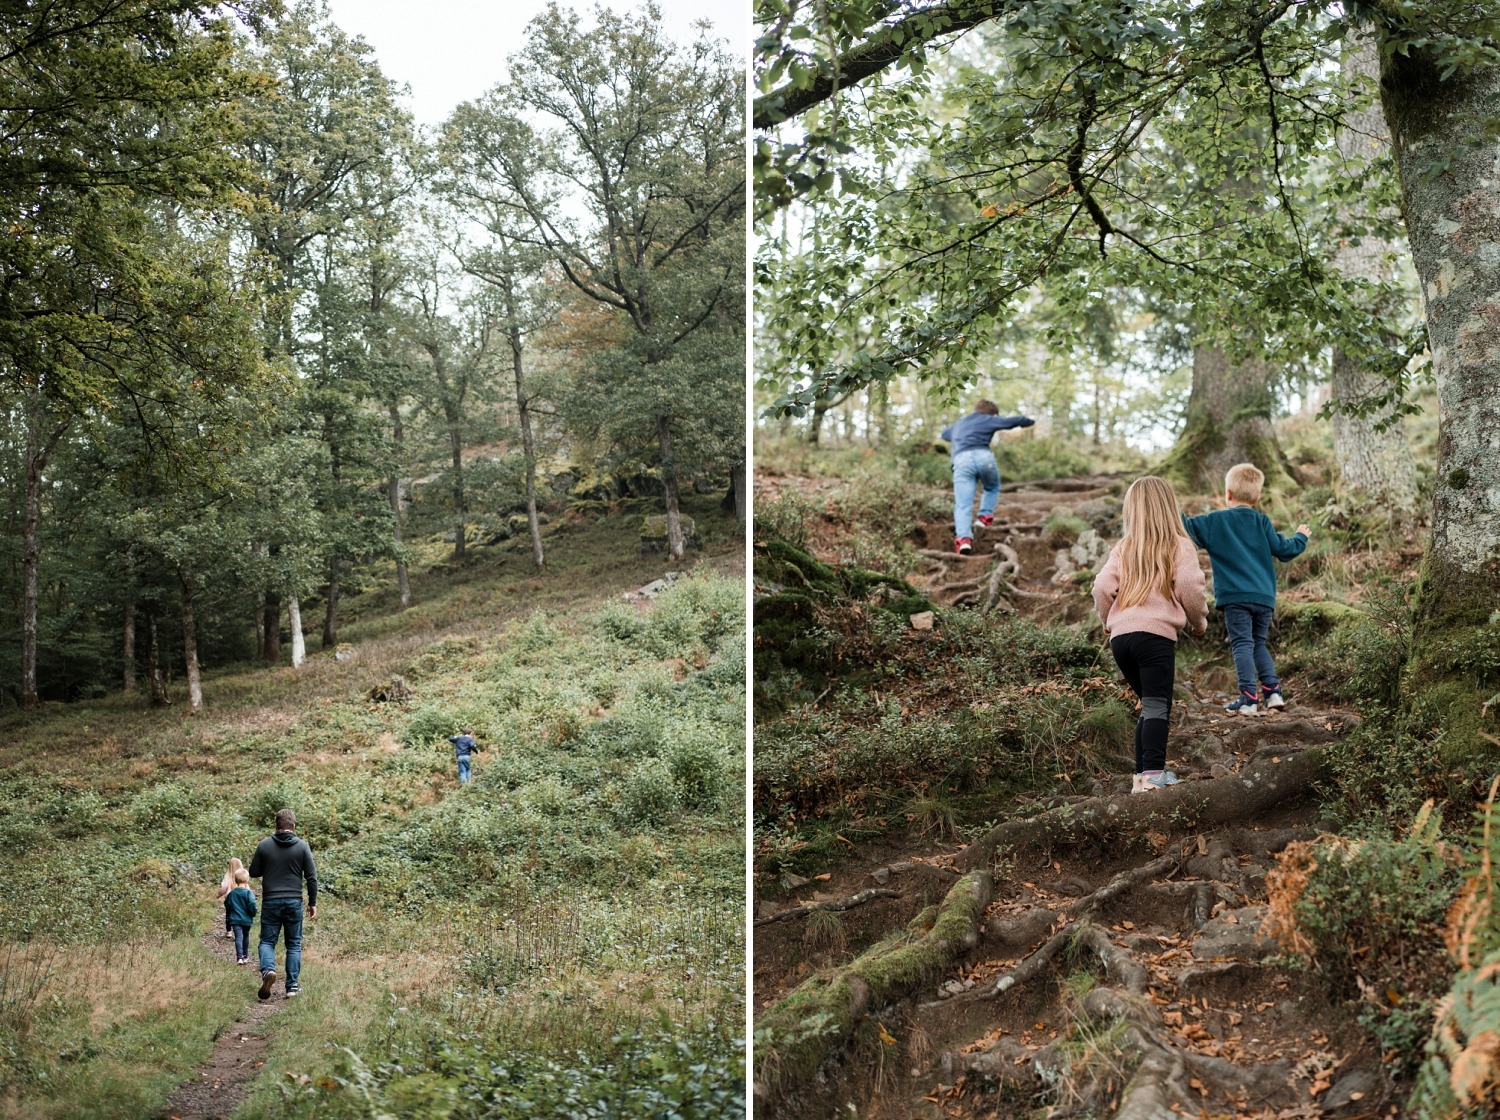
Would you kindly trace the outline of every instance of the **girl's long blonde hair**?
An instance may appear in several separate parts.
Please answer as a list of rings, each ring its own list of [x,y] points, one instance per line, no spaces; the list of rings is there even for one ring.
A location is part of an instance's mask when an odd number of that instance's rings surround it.
[[[1128,489],[1123,500],[1123,535],[1116,548],[1120,563],[1120,583],[1115,604],[1121,608],[1143,604],[1155,590],[1169,601],[1175,601],[1174,584],[1178,539],[1186,537],[1174,491],[1166,480],[1154,476],[1146,476],[1136,480]]]

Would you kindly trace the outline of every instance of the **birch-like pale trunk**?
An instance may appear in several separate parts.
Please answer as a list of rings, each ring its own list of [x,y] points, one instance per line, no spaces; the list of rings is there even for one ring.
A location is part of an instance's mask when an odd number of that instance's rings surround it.
[[[1475,637],[1500,605],[1500,142],[1490,125],[1500,116],[1500,66],[1460,72],[1441,82],[1432,63],[1417,53],[1411,58],[1396,56],[1382,63],[1382,96],[1400,176],[1405,221],[1423,297],[1439,414],[1438,458],[1433,503],[1431,544],[1424,559],[1407,682],[1445,712],[1445,749],[1482,748],[1474,674],[1453,665],[1452,640]]]
[[[299,598],[295,593],[289,593],[286,597],[288,609],[289,624],[291,640],[291,653],[292,665],[294,669],[301,667],[305,660],[305,641],[302,629]]]
[[[665,506],[668,549],[668,555],[671,560],[680,561],[685,554],[685,543],[681,521],[678,486],[673,456],[670,426],[667,418],[663,415],[657,415],[656,424],[662,463],[662,475],[665,492]]]
[[[400,482],[398,475],[393,473],[387,480],[387,495],[392,515],[393,537],[396,553],[396,571],[401,609],[409,608],[411,595],[408,566],[402,554],[402,520]],[[391,402],[388,406],[392,429],[392,437],[397,449],[397,461],[399,462],[404,436],[403,426],[399,406]]]
[[[136,635],[135,618],[135,604],[131,602],[126,604],[124,609],[122,665],[123,675],[123,692],[134,693],[136,684],[135,669],[135,639]]]
[[[522,435],[526,508],[534,565],[539,572],[545,567],[545,559],[540,531],[536,497],[536,458],[528,396],[525,392],[522,333],[517,323],[510,277],[507,273],[503,287],[510,324],[508,334],[512,357],[519,425]]]
[[[184,567],[180,571],[181,598],[185,669],[189,695],[189,710],[195,713],[201,711],[203,703],[200,670],[197,653],[196,629],[194,615],[194,595],[190,568]]]
[[[1345,488],[1365,494],[1401,517],[1408,515],[1417,503],[1416,466],[1399,423],[1382,432],[1376,426],[1391,415],[1388,407],[1377,413],[1357,415],[1335,410],[1332,420],[1335,455]],[[1347,113],[1337,138],[1338,151],[1348,167],[1358,167],[1386,155],[1390,146],[1384,112],[1378,100]],[[1332,355],[1331,396],[1335,405],[1349,405],[1379,397],[1389,390],[1388,382],[1359,359],[1336,347]],[[1347,277],[1378,281],[1393,273],[1393,247],[1377,238],[1367,237],[1344,245],[1334,255],[1334,268]],[[1366,93],[1379,87],[1379,58],[1374,36],[1363,35],[1346,46],[1342,63],[1345,79]]]

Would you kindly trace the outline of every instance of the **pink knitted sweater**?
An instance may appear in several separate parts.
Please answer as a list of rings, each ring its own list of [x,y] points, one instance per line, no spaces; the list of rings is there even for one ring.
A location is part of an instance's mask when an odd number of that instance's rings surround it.
[[[1170,601],[1154,590],[1145,602],[1128,608],[1115,609],[1115,603],[1120,584],[1120,568],[1118,548],[1112,550],[1104,566],[1098,574],[1092,588],[1094,604],[1109,636],[1140,632],[1152,633],[1176,641],[1178,631],[1190,624],[1195,631],[1206,625],[1207,611],[1204,574],[1199,565],[1196,546],[1187,536],[1179,538],[1173,587],[1174,596]]]

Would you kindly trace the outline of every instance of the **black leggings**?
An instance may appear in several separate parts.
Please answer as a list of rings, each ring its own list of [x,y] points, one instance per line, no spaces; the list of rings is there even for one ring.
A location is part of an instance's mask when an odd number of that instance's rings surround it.
[[[1115,660],[1131,688],[1141,700],[1141,715],[1135,727],[1136,772],[1164,770],[1175,672],[1175,641],[1146,631],[1115,635],[1110,644]]]

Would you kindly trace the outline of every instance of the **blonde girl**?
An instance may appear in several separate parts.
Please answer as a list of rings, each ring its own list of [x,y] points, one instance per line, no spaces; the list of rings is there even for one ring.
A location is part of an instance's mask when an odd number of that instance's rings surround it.
[[[1199,566],[1196,548],[1185,532],[1175,494],[1168,482],[1148,475],[1133,482],[1123,501],[1123,535],[1097,576],[1092,591],[1094,603],[1107,632],[1115,661],[1142,704],[1135,735],[1136,759],[1132,793],[1150,792],[1179,781],[1165,766],[1175,667],[1175,646],[1178,632],[1189,625],[1199,634],[1206,629],[1207,611],[1204,574]]]
[[[242,861],[236,857],[231,857],[228,862],[227,868],[219,886],[217,898],[222,901],[236,886],[236,872],[244,868]]]

